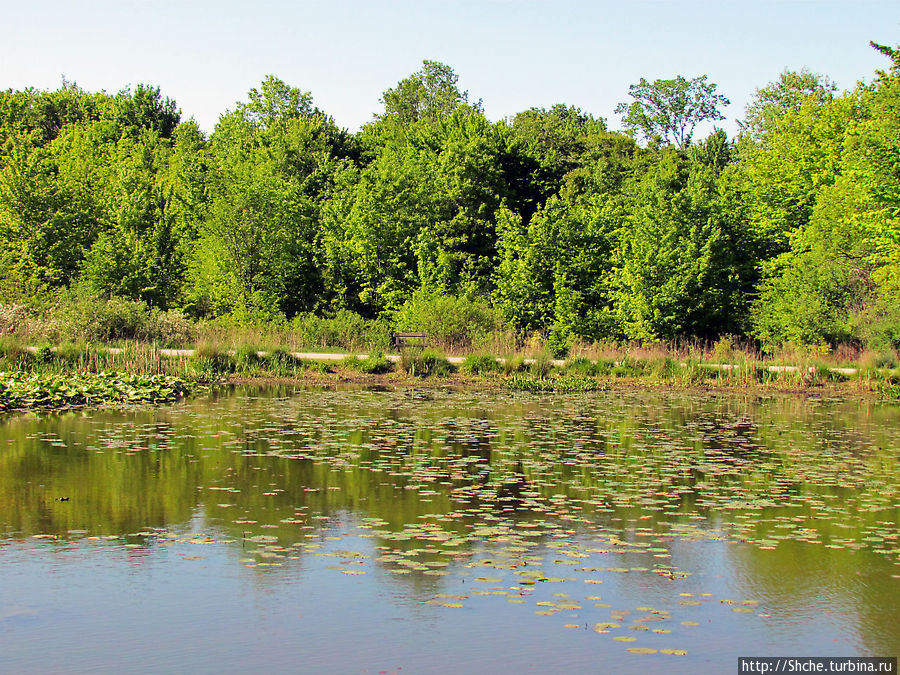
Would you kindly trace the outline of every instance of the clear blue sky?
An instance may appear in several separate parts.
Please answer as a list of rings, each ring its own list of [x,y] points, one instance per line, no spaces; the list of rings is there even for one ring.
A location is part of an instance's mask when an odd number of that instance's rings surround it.
[[[869,40],[896,46],[900,41],[900,2],[880,0],[695,1],[691,0],[337,0],[323,1],[181,0],[0,0],[4,26],[0,49],[0,87],[56,89],[64,76],[86,89],[112,92],[140,83],[156,85],[177,101],[185,119],[194,117],[205,131],[211,131],[218,117],[270,73],[312,94],[316,104],[353,132],[380,110],[380,93],[420,68],[423,58],[450,64],[472,99],[482,98],[487,117],[496,120],[531,107],[567,103],[608,120],[610,128],[620,128],[614,105],[627,99],[628,86],[642,77],[650,79],[707,74],[731,100],[724,126],[731,133],[756,87],[764,86],[786,68],[807,68],[830,76],[842,88],[852,88],[859,79],[871,80],[875,69],[887,67],[887,59],[868,47]]]

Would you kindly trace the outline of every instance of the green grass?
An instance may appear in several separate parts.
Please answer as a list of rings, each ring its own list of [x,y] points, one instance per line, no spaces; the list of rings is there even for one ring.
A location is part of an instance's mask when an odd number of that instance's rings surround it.
[[[464,362],[460,365],[460,370],[464,373],[471,375],[482,375],[499,372],[503,369],[502,365],[495,357],[485,354],[481,355],[471,354],[466,356]]]
[[[361,358],[354,356],[349,356],[341,361],[341,366],[346,369],[356,372],[367,374],[384,374],[393,371],[393,364],[381,353],[369,354],[366,358]]]
[[[431,349],[422,350],[412,348],[403,350],[401,354],[400,367],[402,371],[412,376],[425,377],[432,376],[445,377],[451,374],[454,369],[445,356]]]

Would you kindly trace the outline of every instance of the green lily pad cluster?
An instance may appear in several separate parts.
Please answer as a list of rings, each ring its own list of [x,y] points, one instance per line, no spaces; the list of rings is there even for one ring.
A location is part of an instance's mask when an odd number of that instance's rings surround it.
[[[184,397],[188,392],[185,382],[173,376],[157,375],[143,375],[105,372],[70,374],[2,372],[0,376],[0,410],[28,408],[54,408],[87,405],[98,405],[118,403],[159,403],[172,402]]]
[[[524,391],[536,393],[567,393],[594,391],[605,387],[597,380],[590,377],[565,375],[558,377],[537,377],[521,374],[515,374],[506,381],[506,387],[515,391]]]

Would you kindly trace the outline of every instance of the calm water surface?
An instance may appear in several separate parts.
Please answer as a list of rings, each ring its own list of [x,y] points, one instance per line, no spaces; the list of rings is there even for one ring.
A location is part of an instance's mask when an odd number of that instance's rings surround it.
[[[7,417],[0,427],[0,673],[428,673],[735,672],[738,655],[897,655],[900,645],[900,407],[885,404],[740,396],[613,392],[545,397],[475,392],[259,390],[243,389],[166,407]]]

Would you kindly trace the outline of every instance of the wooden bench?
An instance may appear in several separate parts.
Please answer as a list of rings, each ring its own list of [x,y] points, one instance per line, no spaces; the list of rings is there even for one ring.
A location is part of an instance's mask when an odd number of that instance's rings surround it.
[[[421,332],[393,332],[393,343],[395,348],[399,350],[411,345],[415,340],[422,349],[426,346],[427,333]]]

